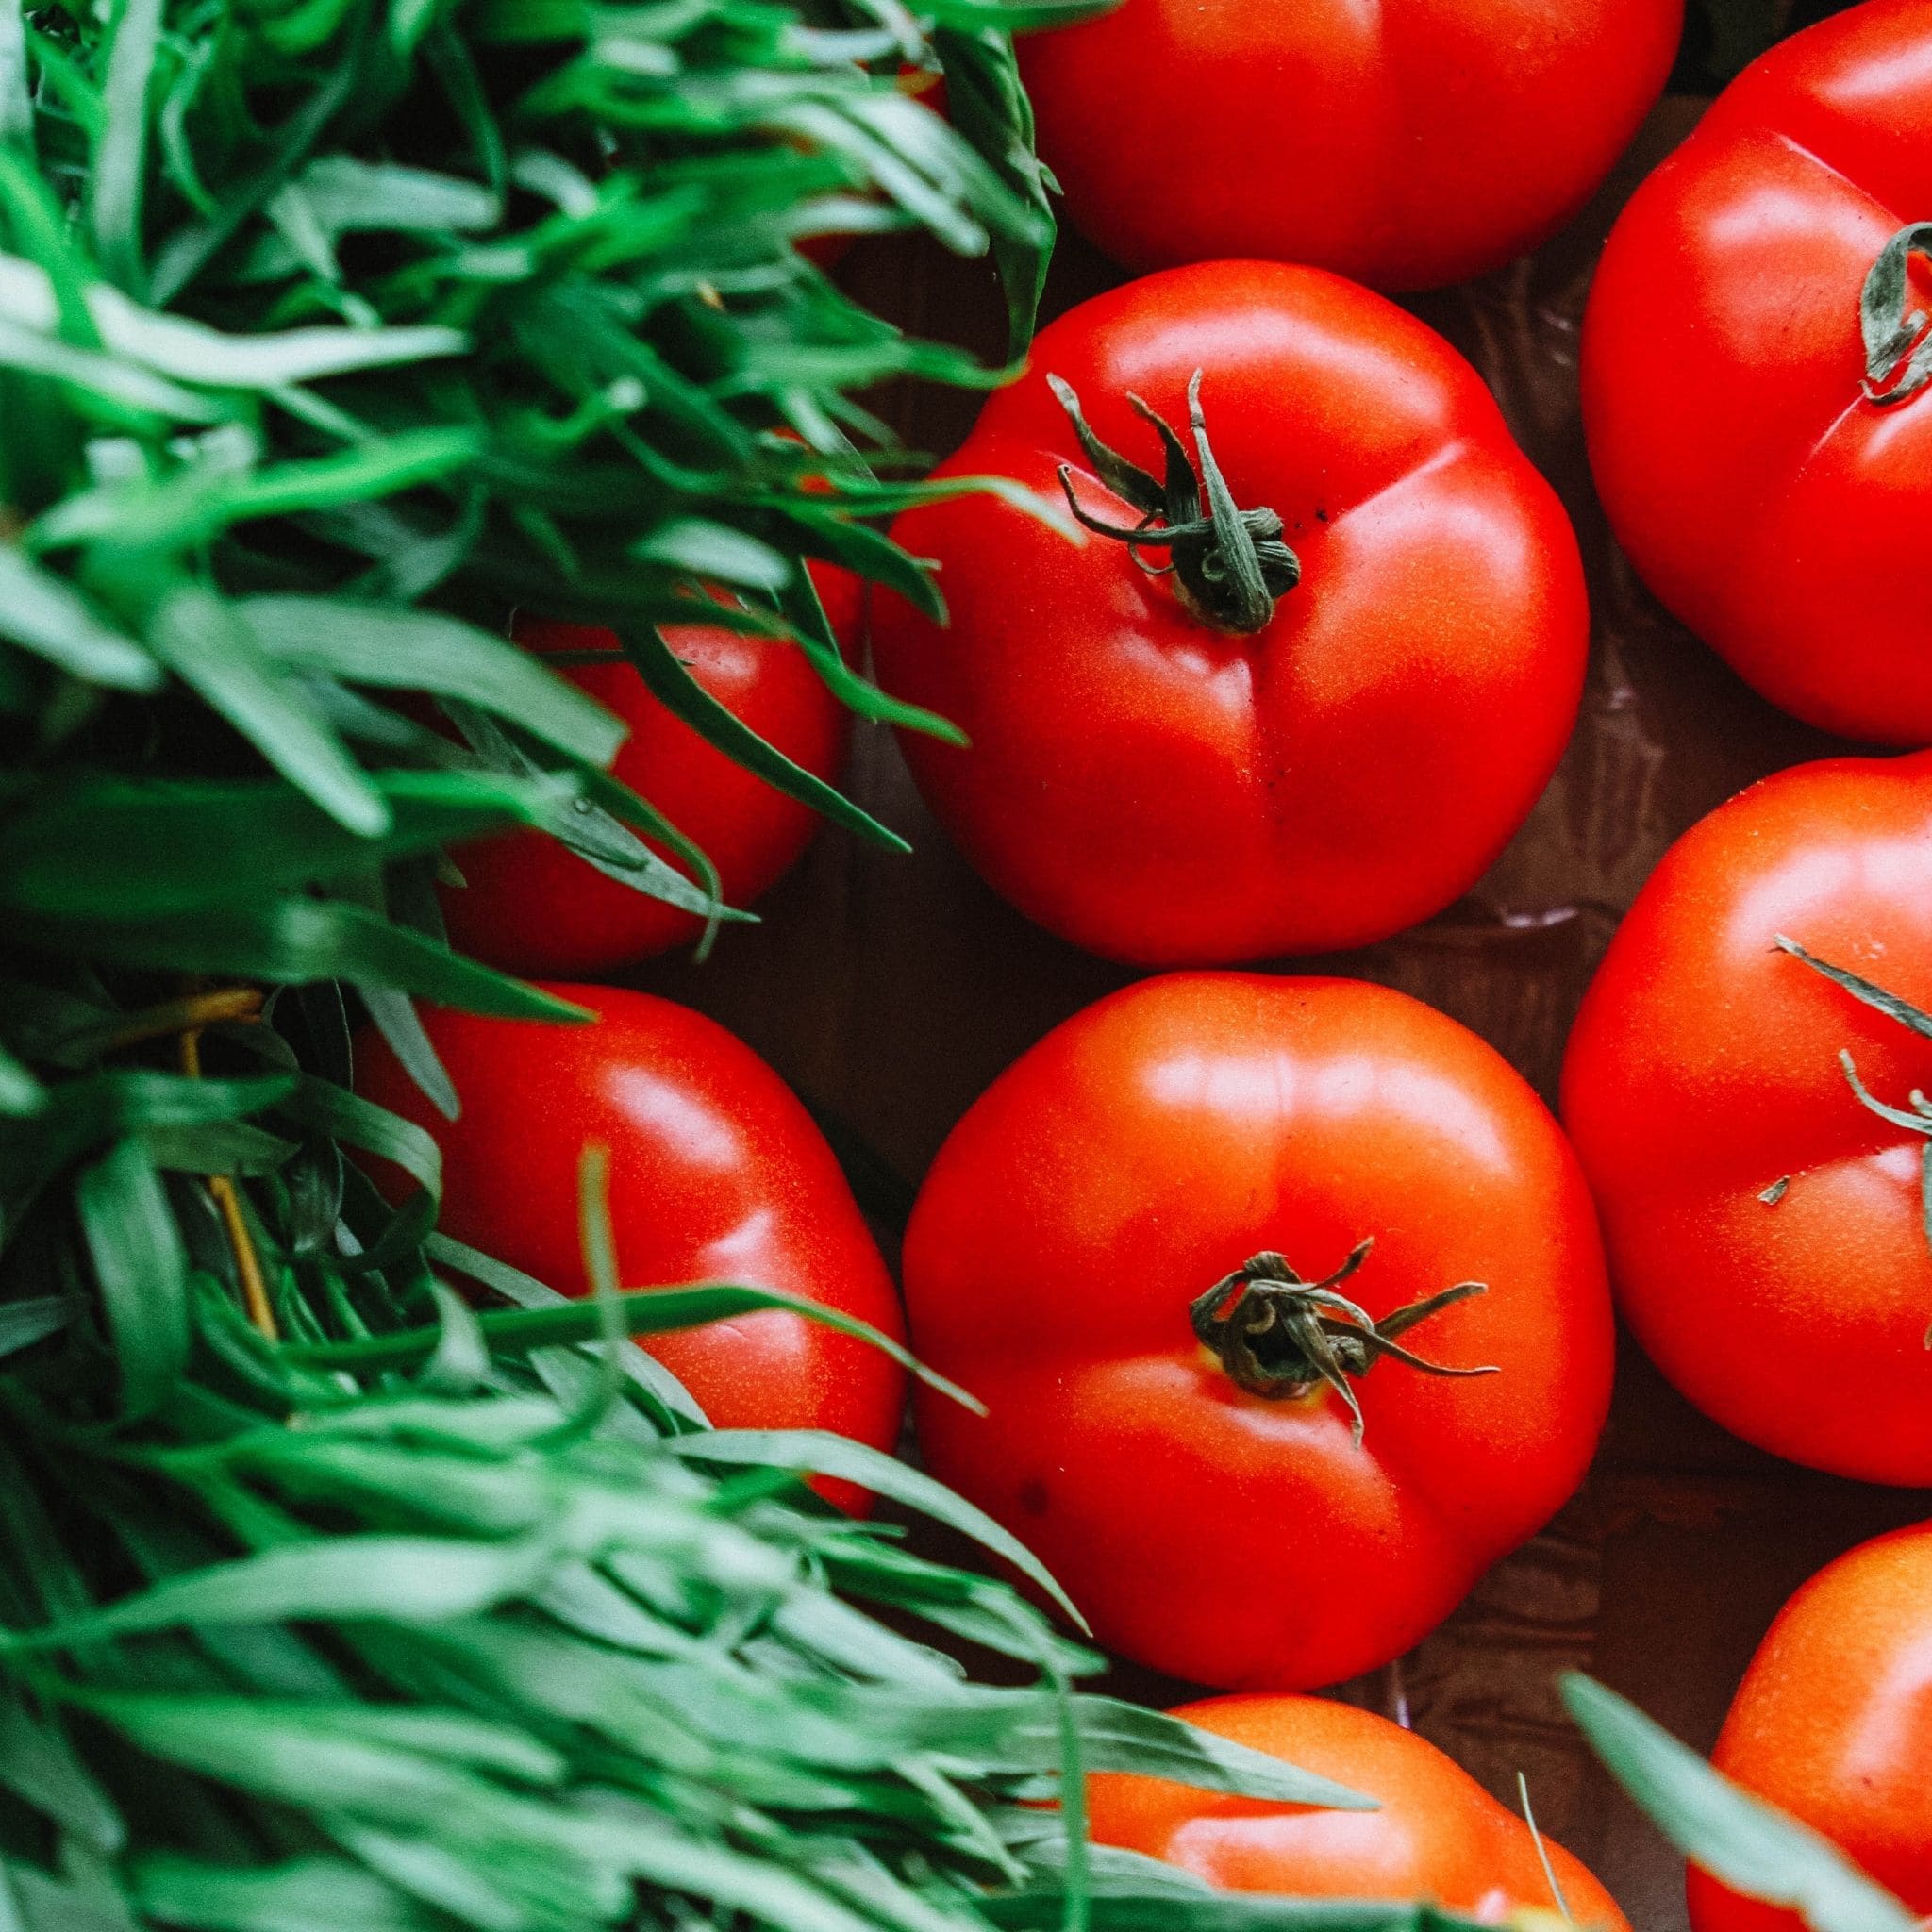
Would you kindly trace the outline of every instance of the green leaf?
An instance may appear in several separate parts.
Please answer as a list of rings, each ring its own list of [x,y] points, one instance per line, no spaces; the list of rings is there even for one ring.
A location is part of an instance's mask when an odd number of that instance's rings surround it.
[[[631,1291],[618,1297],[625,1332],[630,1335],[670,1332],[763,1310],[784,1309],[868,1342],[934,1389],[981,1414],[984,1405],[917,1360],[900,1343],[870,1324],[808,1298],[774,1290],[723,1283],[703,1283],[683,1287]],[[604,1312],[589,1302],[575,1301],[558,1307],[492,1311],[478,1318],[492,1348],[519,1350],[597,1339],[603,1332]],[[368,1368],[415,1360],[433,1352],[441,1337],[440,1324],[350,1341],[293,1345],[282,1351],[287,1359],[309,1367]]]
[[[172,1578],[82,1617],[12,1636],[11,1644],[22,1649],[67,1649],[108,1639],[191,1625],[358,1619],[432,1623],[474,1614],[508,1599],[530,1594],[558,1559],[555,1545],[541,1538],[494,1544],[446,1539],[338,1535],[281,1547]]]
[[[181,917],[119,921],[104,916],[17,921],[20,941],[84,950],[97,958],[157,970],[251,977],[287,985],[332,979],[389,985],[425,1000],[495,1017],[581,1021],[591,1017],[584,1009],[458,956],[354,904],[305,898],[273,899],[259,906],[222,905]]]
[[[163,17],[163,0],[115,0],[110,16],[110,48],[104,92],[102,135],[94,152],[89,196],[89,211],[95,246],[108,274],[125,288],[138,291],[145,278],[142,232],[144,194],[149,92],[154,74]]]
[[[780,791],[875,844],[896,852],[910,851],[908,842],[756,734],[706,691],[691,675],[657,630],[627,628],[620,632],[626,653],[656,697],[709,742]]]
[[[512,644],[441,614],[328,599],[286,596],[248,598],[238,608],[267,654],[288,669],[391,689],[427,690],[457,697],[494,711],[540,741],[589,765],[608,766],[625,734],[624,725],[587,694]]]
[[[358,837],[291,785],[262,781],[160,780],[82,772],[45,785],[25,809],[8,819],[0,855],[0,904],[25,915],[162,919],[227,902],[257,902],[286,888],[333,883],[379,860],[421,853],[508,825],[540,823],[562,787],[558,781],[520,781],[476,774],[397,772],[368,782],[384,820],[380,834]]]
[[[1824,1838],[1738,1788],[1620,1696],[1579,1674],[1570,1673],[1561,1680],[1565,1704],[1593,1747],[1626,1790],[1678,1850],[1735,1891],[1798,1913],[1814,1932],[1914,1932],[1918,1916],[1860,1872]]]
[[[443,1922],[376,1874],[349,1859],[316,1856],[268,1866],[239,1866],[153,1853],[138,1861],[131,1875],[135,1896],[145,1918],[163,1924],[199,1928],[199,1932],[438,1932]]]
[[[383,986],[360,985],[357,990],[375,1025],[414,1084],[446,1120],[458,1118],[459,1103],[456,1088],[408,995]]]
[[[1342,1810],[1376,1810],[1379,1804],[1334,1781],[1298,1769],[1279,1758],[1226,1740],[1162,1713],[1115,1699],[1083,1696],[1077,1700],[1081,1742],[1091,1769],[1130,1772],[1170,1779],[1202,1789],[1291,1804],[1314,1805]]]
[[[187,1365],[191,1334],[187,1258],[165,1186],[145,1143],[132,1137],[117,1143],[106,1157],[80,1172],[75,1188],[75,1201],[121,1371],[123,1412],[130,1421],[146,1417],[170,1394]]]
[[[468,346],[462,332],[445,327],[354,328],[312,327],[245,334],[225,333],[192,319],[143,307],[108,284],[92,281],[82,288],[85,310],[99,342],[115,355],[181,384],[217,389],[275,390],[358,371],[379,369],[458,354]],[[0,253],[0,315],[40,334],[58,334],[61,323],[59,298],[47,270],[17,256]]]
[[[28,1117],[42,1110],[46,1104],[46,1091],[28,1068],[4,1046],[0,1046],[0,1117]]]
[[[0,1696],[0,1784],[35,1809],[104,1854],[120,1852],[126,1840],[126,1827],[111,1798],[85,1765],[57,1724],[32,1714],[17,1695]]]
[[[0,1360],[25,1348],[66,1326],[80,1310],[75,1299],[62,1295],[50,1295],[0,1303]]]
[[[308,696],[260,650],[247,625],[213,591],[185,582],[163,599],[151,621],[147,640],[156,656],[251,741],[266,759],[349,830],[369,838],[383,835],[391,824],[387,805]]]
[[[66,672],[94,683],[130,691],[153,691],[162,683],[162,666],[140,644],[105,623],[65,580],[34,563],[15,543],[0,544],[0,633]]]
[[[796,1470],[853,1482],[912,1508],[975,1541],[1021,1572],[1047,1594],[1083,1633],[1089,1630],[1084,1618],[1038,1557],[1008,1531],[943,1485],[892,1457],[843,1437],[814,1430],[715,1430],[682,1438],[670,1445],[677,1454],[705,1463]]]
[[[933,38],[945,78],[948,118],[1037,220],[1034,231],[996,231],[993,245],[1008,312],[1008,357],[1022,358],[1031,342],[1053,251],[1054,234],[1051,178],[1037,157],[1032,108],[1021,81],[1009,28],[996,24],[971,27],[941,25]]]

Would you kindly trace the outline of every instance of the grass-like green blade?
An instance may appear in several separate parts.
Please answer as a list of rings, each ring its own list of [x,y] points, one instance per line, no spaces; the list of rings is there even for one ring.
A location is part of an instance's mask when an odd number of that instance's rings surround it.
[[[130,691],[153,691],[162,683],[162,667],[145,648],[104,621],[64,579],[34,563],[16,544],[0,544],[0,634],[74,675],[100,685]]]
[[[525,781],[481,774],[405,771],[369,781],[384,821],[380,834],[357,835],[291,783],[125,777],[109,773],[78,774],[50,786],[11,819],[0,853],[0,904],[22,915],[57,918],[106,913],[119,920],[161,919],[225,903],[252,902],[292,887],[330,884],[382,858],[402,858],[520,824],[538,824],[566,791],[562,781]]]
[[[706,1282],[688,1286],[625,1291],[618,1298],[626,1335],[665,1333],[770,1309],[793,1313],[870,1343],[932,1388],[979,1413],[984,1411],[977,1400],[917,1360],[903,1345],[872,1325],[822,1304],[780,1291],[736,1284]],[[494,1311],[478,1318],[492,1347],[524,1349],[596,1340],[603,1332],[604,1312],[592,1303],[574,1300],[561,1307]],[[434,1351],[440,1339],[440,1325],[429,1325],[356,1341],[298,1345],[283,1351],[289,1359],[311,1367],[369,1367],[419,1360]]]
[[[713,745],[782,791],[873,843],[901,854],[910,850],[907,841],[828,785],[772,746],[708,693],[690,674],[657,629],[627,627],[621,633],[626,653],[656,697]]]
[[[500,639],[441,613],[308,597],[276,596],[243,600],[240,611],[268,655],[289,669],[381,688],[437,691],[493,710],[545,744],[590,765],[608,766],[625,735],[623,724],[575,686],[546,669],[539,659]]]
[[[680,1439],[673,1445],[679,1454],[708,1464],[797,1470],[854,1482],[911,1508],[977,1542],[1011,1565],[1047,1594],[1083,1633],[1089,1629],[1083,1616],[1037,1557],[1010,1532],[941,1484],[893,1457],[844,1437],[815,1430],[714,1430]]]
[[[1822,1836],[1741,1790],[1622,1697],[1574,1672],[1562,1680],[1564,1702],[1596,1752],[1635,1801],[1679,1851],[1737,1892],[1798,1913],[1813,1932],[1910,1932],[1920,1923],[1915,1914],[1869,1878]]]
[[[118,1141],[105,1156],[82,1171],[75,1184],[75,1202],[96,1282],[123,1371],[122,1409],[130,1421],[146,1417],[168,1396],[188,1364],[191,1331],[188,1293],[188,1258],[161,1175],[148,1148],[139,1137]]]

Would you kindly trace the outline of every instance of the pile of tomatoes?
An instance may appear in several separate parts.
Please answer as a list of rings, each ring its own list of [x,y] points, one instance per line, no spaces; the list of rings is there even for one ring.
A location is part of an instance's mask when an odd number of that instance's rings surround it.
[[[1397,1657],[1576,1490],[1607,1419],[1617,1310],[1677,1388],[1738,1436],[1810,1467],[1890,1485],[1932,1483],[1932,755],[1838,758],[1768,778],[1689,831],[1637,896],[1576,1018],[1557,1120],[1499,1054],[1442,1013],[1382,986],[1239,966],[1376,942],[1442,910],[1491,866],[1547,784],[1575,724],[1591,624],[1575,535],[1473,368],[1391,297],[1507,263],[1577,213],[1657,97],[1679,38],[1682,0],[1126,1],[1113,14],[1027,45],[1022,61],[1072,221],[1138,277],[1060,316],[941,474],[1020,485],[913,508],[892,535],[934,569],[946,621],[879,591],[869,615],[872,661],[886,691],[954,722],[965,743],[908,734],[905,754],[934,816],[995,891],[1070,943],[1152,972],[1034,1044],[958,1122],[927,1174],[904,1241],[902,1303],[825,1141],[778,1077],[710,1020],[640,991],[563,986],[599,1017],[576,1032],[437,1013],[427,1028],[464,1101],[440,1123],[383,1047],[364,1055],[364,1089],[438,1133],[450,1232],[577,1291],[576,1151],[609,1147],[618,1259],[626,1282],[750,1281],[809,1297],[898,1339],[985,1406],[919,1391],[915,1426],[925,1465],[1035,1548],[1114,1653],[1226,1695],[1184,1714],[1381,1799],[1377,1813],[1305,1812],[1114,1775],[1093,1783],[1093,1833],[1238,1889],[1427,1897],[1491,1919],[1557,1905],[1584,1923],[1622,1924],[1603,1889],[1415,1736],[1312,1691]],[[1775,705],[1867,743],[1932,745],[1932,0],[1864,0],[1751,67],[1628,205],[1598,269],[1579,358],[1591,465],[1616,537],[1656,594]],[[1851,1553],[1793,1600],[1744,1683],[1719,1752],[1734,1775],[1829,1833],[1917,1911],[1932,1911],[1932,1525]],[[695,933],[698,924],[529,836],[458,856],[447,913],[462,943],[519,971],[601,976]],[[905,1406],[899,1370],[862,1341],[778,1309],[650,1344],[721,1424],[832,1430],[890,1449]],[[649,696],[596,634],[533,624],[527,643],[590,658],[571,673],[632,724],[624,774],[711,858],[731,904],[771,886],[809,837],[806,809],[712,753]],[[698,626],[672,638],[696,680],[807,773],[837,774],[843,716],[796,644]],[[1740,1932],[1763,1911],[1697,1880],[1698,1932]],[[856,654],[864,612],[853,579],[817,577],[831,626]]]

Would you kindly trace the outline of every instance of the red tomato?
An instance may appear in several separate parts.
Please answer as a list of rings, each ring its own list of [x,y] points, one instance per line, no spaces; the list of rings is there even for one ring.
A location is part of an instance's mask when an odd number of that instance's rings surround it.
[[[1341,980],[1193,973],[1141,982],[1077,1014],[1028,1052],[971,1108],[941,1150],[916,1205],[904,1249],[908,1308],[920,1355],[990,1405],[984,1421],[945,1401],[919,1401],[920,1435],[929,1468],[1025,1539],[1065,1585],[1107,1647],[1177,1676],[1224,1688],[1296,1689],[1334,1682],[1391,1659],[1441,1621],[1487,1565],[1542,1524],[1581,1479],[1607,1408],[1613,1333],[1599,1241],[1582,1177],[1556,1123],[1493,1050],[1446,1017],[1391,990]],[[1430,1362],[1460,1373],[1430,1375],[1382,1354],[1371,1319]],[[1460,1286],[1438,1312],[1411,1306]]]
[[[465,846],[456,856],[466,886],[441,893],[452,943],[495,966],[525,974],[589,974],[613,970],[698,936],[702,921],[616,880],[542,833],[520,832]],[[613,773],[705,850],[718,870],[724,902],[742,908],[771,888],[801,856],[818,826],[817,815],[719,752],[652,695],[627,661],[568,667],[562,674],[624,720],[630,732],[615,761]],[[666,627],[665,639],[702,688],[793,761],[827,782],[836,778],[848,737],[846,714],[801,649],[792,643],[697,625]],[[515,639],[540,654],[617,648],[615,634],[604,629],[540,619],[522,619]],[[863,587],[850,573],[830,569],[813,574],[836,634],[849,640],[857,631]]]
[[[1592,467],[1617,536],[1658,596],[1767,698],[1808,722],[1843,734],[1898,745],[1932,742],[1932,611],[1905,559],[1921,557],[1932,510],[1932,391],[1888,376],[1882,401],[1869,393],[1860,290],[1890,242],[1932,214],[1932,0],[1871,0],[1780,44],[1724,92],[1686,146],[1644,184],[1619,223],[1597,274],[1583,342],[1583,398]],[[1932,296],[1932,280],[1920,275],[1915,294],[1894,291],[1885,328]]]
[[[936,558],[953,623],[943,630],[891,597],[875,611],[874,650],[886,684],[962,725],[969,750],[907,735],[907,758],[932,808],[991,885],[1041,924],[1092,950],[1142,964],[1222,963],[1372,942],[1440,909],[1480,876],[1529,810],[1561,754],[1580,698],[1589,625],[1574,536],[1555,495],[1515,447],[1481,379],[1439,337],[1388,302],[1321,272],[1263,263],[1221,263],[1154,276],[1083,304],[1041,334],[1028,378],[993,398],[944,475],[997,474],[1056,497],[1065,464],[1084,514],[1121,528],[1143,522],[1141,507],[1104,486],[1046,377],[1066,379],[1104,441],[1141,468],[1162,469],[1158,434],[1129,403],[1137,393],[1185,434],[1194,371],[1212,450],[1238,504],[1263,534],[1277,600],[1237,610],[1229,589],[1231,518],[1174,541],[1175,575],[1155,575],[1168,530],[1145,528],[1137,547],[1097,536],[1076,542],[997,498],[979,493],[907,513],[893,534],[915,554]]]
[[[1085,25],[1022,41],[1022,67],[1036,108],[1042,153],[1063,184],[1073,222],[1111,256],[1137,270],[1224,257],[1259,257],[1317,264],[1389,290],[1441,286],[1498,266],[1541,242],[1583,207],[1661,92],[1680,38],[1683,0],[1310,0],[1260,8],[1236,0],[1131,0]]]
[[[598,987],[557,985],[548,989],[600,1014],[595,1024],[572,1027],[425,1009],[424,1022],[459,1092],[463,1112],[454,1124],[438,1116],[379,1039],[366,1035],[358,1049],[358,1091],[428,1129],[444,1154],[442,1229],[570,1295],[587,1292],[579,1236],[578,1173],[586,1144],[609,1150],[609,1196],[620,1277],[625,1288],[722,1281],[785,1290],[858,1318],[896,1338],[904,1331],[893,1286],[836,1160],[805,1108],[764,1061],[713,1021],[660,997]],[[790,1312],[769,1311],[642,1340],[722,1428],[824,1428],[886,1450],[895,1443],[905,1396],[902,1371],[872,1345]],[[822,1486],[849,1505],[858,1495],[848,1485]]]
[[[1932,1913],[1932,1524],[1881,1537],[1840,1557],[1804,1586],[1781,1612],[1749,1668],[1719,1740],[1714,1760],[1729,1776],[1832,1840],[1917,1914]],[[1799,1917],[1736,1896],[1701,1872],[1691,1872],[1689,1893],[1694,1932],[1803,1932]]]
[[[1655,1361],[1690,1400],[1737,1434],[1780,1455],[1845,1475],[1903,1484],[1932,1483],[1932,1262],[1920,1215],[1922,1136],[1861,1105],[1839,1059],[1843,1052],[1879,1102],[1908,1110],[1914,1088],[1932,1089],[1932,1045],[1776,946],[1778,935],[1922,1008],[1932,1008],[1932,754],[1894,760],[1834,760],[1790,769],[1743,792],[1690,830],[1665,857],[1624,920],[1585,1000],[1570,1043],[1563,1082],[1564,1113],[1598,1198],[1622,1310]]]
[[[1571,1854],[1546,1838],[1542,1840],[1562,1896],[1553,1897],[1531,1830],[1440,1750],[1411,1731],[1351,1705],[1300,1696],[1229,1696],[1182,1706],[1171,1714],[1216,1735],[1265,1752],[1380,1801],[1379,1811],[1345,1811],[1279,1805],[1206,1792],[1175,1783],[1136,1775],[1102,1774],[1089,1780],[1091,1834],[1095,1841],[1166,1860],[1224,1890],[1303,1896],[1421,1900],[1491,1924],[1505,1924],[1524,1911],[1568,1912],[1576,1924],[1627,1932],[1626,1920],[1598,1880]]]

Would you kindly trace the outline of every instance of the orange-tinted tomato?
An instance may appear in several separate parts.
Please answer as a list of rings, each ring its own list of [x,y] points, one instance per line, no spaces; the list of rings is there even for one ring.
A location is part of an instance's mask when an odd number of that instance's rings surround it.
[[[702,921],[618,881],[543,834],[525,830],[464,846],[456,855],[465,887],[444,889],[441,898],[453,943],[488,962],[525,974],[571,975],[605,973],[698,936]],[[817,829],[818,816],[710,745],[653,695],[628,662],[568,666],[562,674],[625,721],[630,735],[618,753],[613,772],[705,851],[718,870],[724,901],[742,908],[769,890],[800,857]],[[667,626],[665,639],[702,688],[794,762],[827,782],[836,778],[848,737],[846,713],[797,645],[708,626]],[[515,639],[539,655],[618,648],[608,629],[525,618],[516,625]],[[828,568],[813,574],[834,630],[846,641],[857,634],[862,588],[851,574]]]
[[[442,1121],[375,1035],[358,1044],[358,1091],[430,1131],[443,1152],[443,1229],[568,1294],[587,1291],[579,1235],[578,1175],[583,1148],[596,1143],[609,1150],[609,1197],[620,1278],[626,1289],[719,1280],[783,1290],[844,1311],[897,1338],[904,1330],[894,1289],[836,1160],[804,1107],[764,1062],[721,1025],[677,1004],[636,991],[558,984],[548,989],[600,1014],[595,1024],[569,1027],[427,1009],[423,1019],[462,1100],[460,1118]],[[901,1370],[874,1347],[791,1312],[765,1311],[643,1341],[721,1427],[824,1428],[888,1450],[895,1441],[905,1395]],[[849,1486],[824,1486],[850,1503]]]
[[[1830,1838],[1916,1913],[1932,1914],[1932,1524],[1878,1538],[1836,1560],[1803,1587],[1780,1613],[1747,1672],[1719,1740],[1714,1762],[1738,1782]],[[1803,1932],[1798,1917],[1740,1897],[1701,1873],[1691,1872],[1689,1893],[1694,1932]]]
[[[1075,1015],[1024,1056],[969,1110],[935,1158],[904,1246],[905,1290],[918,1353],[987,1403],[987,1418],[921,1394],[917,1417],[927,1465],[1036,1549],[1110,1649],[1191,1681],[1233,1689],[1302,1689],[1337,1681],[1392,1658],[1438,1624],[1491,1562],[1538,1529],[1576,1487],[1608,1405],[1613,1334],[1599,1239],[1580,1171],[1549,1112],[1494,1050],[1445,1016],[1391,990],[1348,981],[1189,973],[1141,982]],[[1365,1432],[1296,1340],[1305,1317],[1337,1309],[1285,1281],[1282,1257],[1308,1282],[1332,1274],[1366,1238],[1374,1243],[1336,1290],[1378,1322],[1457,1284],[1486,1283],[1407,1328],[1402,1343],[1435,1363],[1497,1374],[1441,1378],[1374,1352],[1352,1316],[1323,1329],[1324,1345],[1369,1353],[1349,1374]],[[1223,1281],[1254,1259],[1276,1286]]]
[[[1932,1260],[1922,1218],[1923,1135],[1863,1106],[1845,1074],[1841,1053],[1876,1101],[1908,1113],[1914,1089],[1932,1090],[1932,1042],[1865,1004],[1776,945],[1777,937],[1932,1011],[1932,753],[1893,759],[1837,759],[1781,772],[1718,808],[1671,848],[1627,914],[1584,1002],[1572,1036],[1563,1078],[1563,1111],[1599,1203],[1620,1307],[1655,1362],[1693,1403],[1739,1435],[1777,1454],[1844,1475],[1902,1484],[1932,1484]]]
[[[1088,1783],[1093,1840],[1166,1860],[1224,1890],[1294,1895],[1422,1900],[1497,1924],[1526,1909],[1554,1913],[1562,1906],[1577,1924],[1627,1932],[1625,1918],[1598,1880],[1570,1853],[1545,1838],[1543,1845],[1562,1896],[1554,1898],[1530,1829],[1441,1751],[1412,1732],[1352,1705],[1299,1696],[1230,1696],[1183,1706],[1171,1714],[1220,1736],[1282,1758],[1380,1802],[1378,1811],[1350,1811],[1287,1806],[1208,1793],[1172,1782],[1126,1774],[1096,1774]]]

